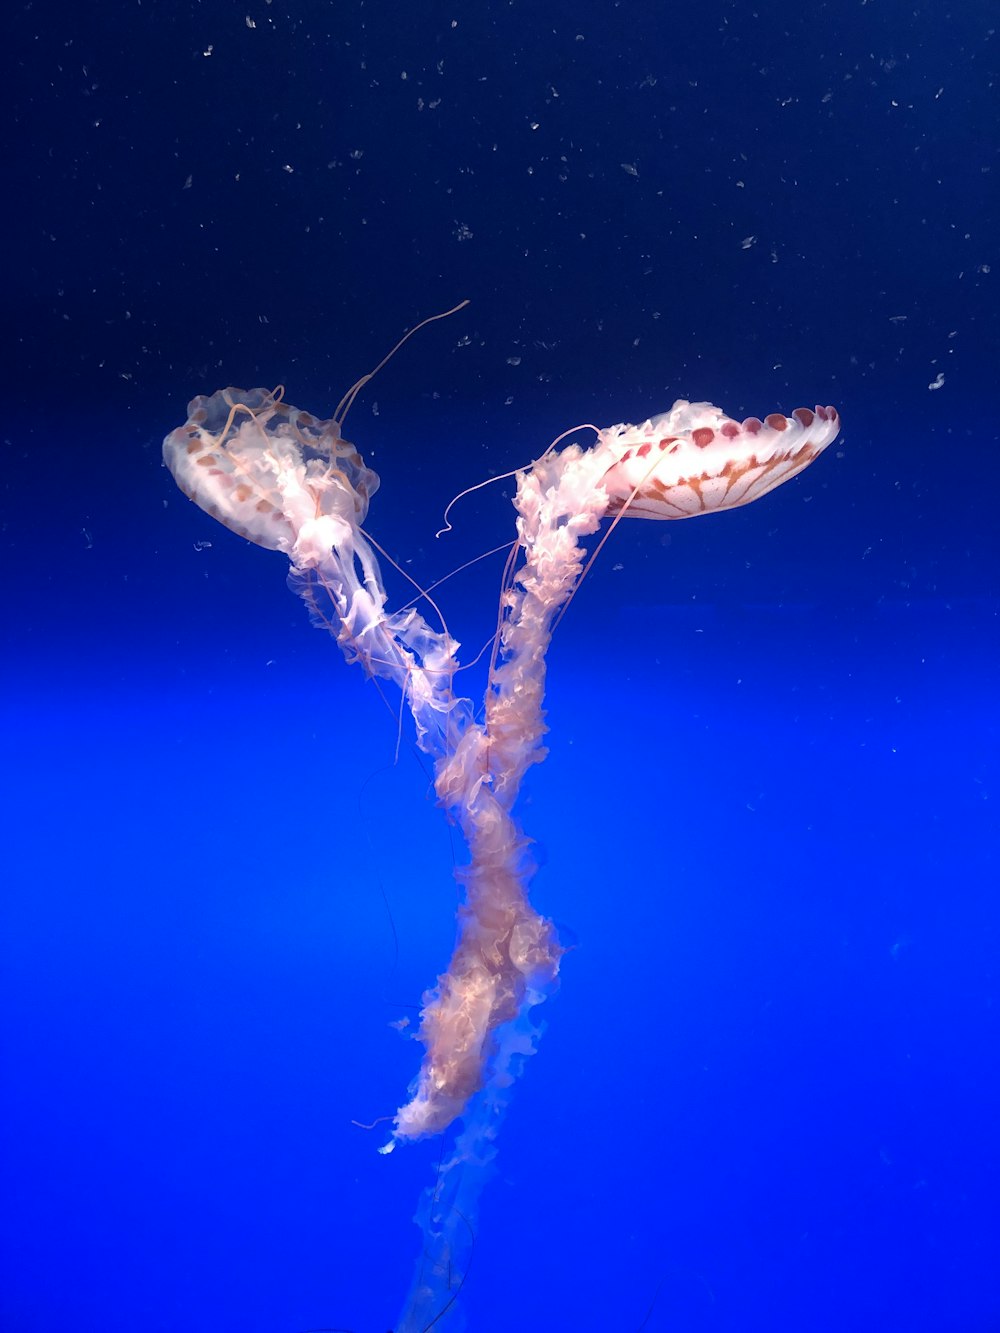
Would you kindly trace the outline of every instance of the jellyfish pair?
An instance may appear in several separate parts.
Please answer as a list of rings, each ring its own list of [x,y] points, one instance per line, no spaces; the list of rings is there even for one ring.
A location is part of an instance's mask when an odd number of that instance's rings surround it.
[[[605,520],[686,518],[748,504],[803,470],[833,441],[841,427],[836,409],[822,406],[736,422],[708,403],[676,402],[670,410],[637,426],[621,424],[595,431],[594,443],[552,447],[516,475],[516,537],[504,578],[498,628],[481,717],[455,689],[458,644],[413,606],[391,611],[374,546],[362,527],[379,479],[340,432],[345,412],[364,377],[328,421],[286,404],[280,391],[227,389],[191,401],[187,422],[165,438],[163,459],[181,490],[207,513],[247,540],[287,556],[290,587],[305,601],[312,622],[332,634],[348,659],[399,688],[413,720],[417,744],[433,759],[436,798],[465,838],[469,859],[456,871],[462,890],[456,945],[447,969],[423,998],[419,1030],[423,1059],[383,1151],[463,1122],[455,1147],[418,1214],[425,1244],[398,1332],[423,1329],[450,1301],[449,1285],[461,1271],[476,1201],[511,1083],[522,1060],[533,1051],[536,1031],[531,1012],[553,987],[562,953],[553,925],[533,909],[527,893],[533,867],[514,808],[525,773],[543,757],[546,654],[553,630],[586,569],[589,542]]]

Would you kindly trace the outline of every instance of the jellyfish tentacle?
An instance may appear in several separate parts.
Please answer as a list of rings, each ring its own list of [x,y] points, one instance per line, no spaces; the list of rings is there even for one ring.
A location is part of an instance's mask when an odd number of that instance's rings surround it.
[[[444,319],[461,310],[470,303],[466,298],[450,309],[425,318],[406,332],[393,347],[372,370],[364,375],[345,393],[332,417],[340,429],[360,389],[366,386],[403,346],[408,340],[429,324]]]
[[[542,455],[525,465],[493,476],[465,488],[452,497],[442,514],[442,527],[434,533],[437,539],[454,529],[449,517],[451,511],[459,501],[500,481],[516,477],[522,472],[528,471],[555,450],[556,446],[569,436],[581,430],[592,430],[599,435],[601,429],[590,423],[581,423],[562,432],[551,442]]]

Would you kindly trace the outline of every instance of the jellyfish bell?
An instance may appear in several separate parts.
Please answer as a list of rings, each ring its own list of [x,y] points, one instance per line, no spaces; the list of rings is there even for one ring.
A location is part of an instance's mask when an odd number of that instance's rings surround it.
[[[677,519],[741,506],[763,496],[804,469],[837,437],[841,418],[834,407],[799,408],[788,417],[778,413],[736,421],[711,404],[678,400],[670,410],[637,426],[620,424],[599,432],[598,443],[616,456],[601,481],[609,496],[608,516]]]
[[[380,485],[377,475],[366,466],[354,446],[342,438],[338,420],[321,420],[282,401],[279,390],[229,388],[191,400],[187,422],[167,436],[163,448],[164,461],[181,490],[205,511],[235,533],[260,546],[287,554],[302,568],[315,563],[319,554],[342,542],[364,522],[370,498]]]

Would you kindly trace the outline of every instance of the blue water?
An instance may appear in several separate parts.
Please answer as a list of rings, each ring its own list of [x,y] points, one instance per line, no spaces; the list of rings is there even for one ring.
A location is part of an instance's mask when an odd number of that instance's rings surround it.
[[[11,88],[18,147],[6,170],[14,209],[2,505],[2,1099],[0,1105],[0,1327],[4,1333],[296,1333],[316,1327],[382,1333],[397,1320],[421,1242],[412,1217],[442,1153],[434,1140],[380,1157],[385,1128],[359,1129],[402,1102],[420,1052],[397,1028],[446,964],[454,937],[456,846],[396,715],[286,592],[282,558],[246,545],[184,500],[160,464],[159,445],[196,391],[287,380],[289,400],[324,415],[410,324],[468,295],[469,310],[420,334],[358,399],[345,430],[382,477],[367,526],[425,584],[510,536],[509,482],[463,501],[448,538],[433,535],[454,492],[527,462],[574,422],[637,419],[683,396],[712,399],[736,416],[829,402],[841,409],[844,436],[799,479],[746,509],[689,523],[621,523],[561,624],[549,660],[549,759],[531,773],[518,811],[541,864],[532,895],[568,945],[558,990],[537,1012],[546,1029],[512,1096],[458,1305],[436,1326],[486,1333],[867,1330],[974,1333],[1000,1328],[998,988],[998,557],[995,509],[998,223],[992,122],[997,53],[991,13],[973,4],[957,15],[893,2],[853,7],[476,6],[475,12],[295,4],[17,8]],[[469,660],[491,633],[502,555],[444,584],[438,598]]]

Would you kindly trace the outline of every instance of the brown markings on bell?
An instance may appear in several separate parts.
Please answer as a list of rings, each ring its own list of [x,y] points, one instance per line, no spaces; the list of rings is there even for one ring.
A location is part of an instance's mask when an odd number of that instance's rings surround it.
[[[744,460],[739,465],[733,459],[723,468],[719,475],[726,480],[725,496],[728,496],[736,484],[744,479],[748,473],[754,471],[757,466],[757,458],[753,457],[749,460]]]
[[[759,466],[755,453],[747,459],[739,459],[733,458],[727,461],[720,471],[718,475],[726,477],[736,472],[740,476],[744,475],[747,470]]]

